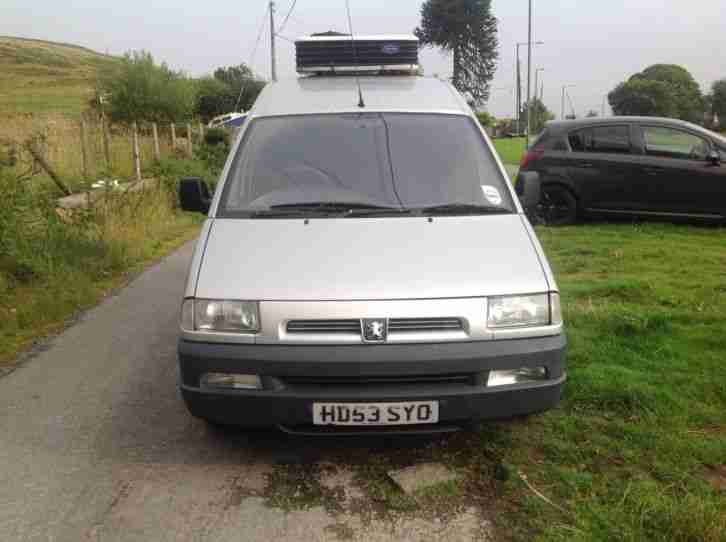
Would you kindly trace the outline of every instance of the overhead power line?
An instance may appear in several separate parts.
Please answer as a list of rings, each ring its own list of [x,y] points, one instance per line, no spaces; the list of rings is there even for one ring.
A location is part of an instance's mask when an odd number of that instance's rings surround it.
[[[296,41],[292,39],[282,35],[280,33],[276,33],[276,36],[284,41],[294,44],[295,42]]]
[[[282,33],[282,32],[285,28],[296,6],[297,2],[297,0],[293,0],[293,1],[289,10],[286,16],[277,32],[277,34]]]
[[[262,17],[258,32],[255,44],[251,56],[250,65],[250,69],[254,72],[254,62],[256,55],[258,49],[265,30],[266,26],[267,17],[269,12],[269,4]]]
[[[266,26],[266,22],[269,11],[269,5],[268,5],[262,17],[255,44],[250,57],[249,67],[254,77],[254,63],[257,51],[261,42]],[[239,95],[235,105],[235,111],[239,110],[241,100],[247,85],[243,84],[240,89]]]

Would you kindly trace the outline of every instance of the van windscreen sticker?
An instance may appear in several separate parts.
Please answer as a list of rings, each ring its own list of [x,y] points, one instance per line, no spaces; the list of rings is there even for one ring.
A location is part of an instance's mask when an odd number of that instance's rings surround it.
[[[500,193],[496,187],[489,185],[481,185],[482,190],[484,195],[488,202],[494,205],[501,205],[502,199]]]

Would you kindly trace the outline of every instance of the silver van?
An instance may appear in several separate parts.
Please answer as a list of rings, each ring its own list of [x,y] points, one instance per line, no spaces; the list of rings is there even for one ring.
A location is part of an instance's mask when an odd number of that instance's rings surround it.
[[[179,185],[182,208],[208,213],[191,263],[181,311],[181,334],[178,347],[181,393],[192,415],[217,423],[250,426],[276,426],[290,433],[310,434],[413,431],[440,432],[455,430],[475,420],[508,417],[545,410],[557,404],[565,378],[564,355],[566,346],[557,285],[541,247],[493,147],[467,103],[447,81],[412,75],[313,75],[269,84],[260,95],[236,141],[212,199],[200,179],[183,179]],[[537,205],[538,179],[524,175],[522,198]]]

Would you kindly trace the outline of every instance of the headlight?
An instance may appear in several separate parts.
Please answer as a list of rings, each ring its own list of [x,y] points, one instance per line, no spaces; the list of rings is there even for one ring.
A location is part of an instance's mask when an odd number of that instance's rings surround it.
[[[187,331],[216,332],[239,333],[255,333],[259,331],[259,311],[257,302],[196,299],[186,299],[182,307],[181,327]]]
[[[545,294],[517,296],[490,297],[488,301],[488,310],[487,327],[492,328],[510,328],[543,326],[561,323],[559,298],[558,294]],[[550,303],[550,296],[558,298]],[[556,315],[552,309],[556,309]]]

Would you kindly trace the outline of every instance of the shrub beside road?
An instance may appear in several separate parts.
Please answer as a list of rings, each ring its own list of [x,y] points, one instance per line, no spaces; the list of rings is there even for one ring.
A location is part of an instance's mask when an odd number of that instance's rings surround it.
[[[161,163],[156,172],[162,180],[154,189],[122,194],[113,191],[110,196],[97,201],[91,209],[56,210],[55,194],[38,189],[30,190],[27,183],[0,171],[0,187],[5,201],[0,221],[0,365],[12,361],[16,354],[40,336],[56,331],[79,310],[93,305],[107,292],[121,285],[129,274],[138,271],[155,259],[166,254],[197,233],[201,218],[177,211],[173,183],[164,180],[185,172],[199,174],[205,171],[200,162],[171,160]]]

